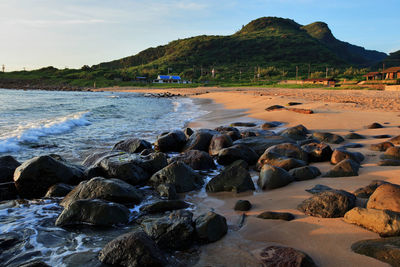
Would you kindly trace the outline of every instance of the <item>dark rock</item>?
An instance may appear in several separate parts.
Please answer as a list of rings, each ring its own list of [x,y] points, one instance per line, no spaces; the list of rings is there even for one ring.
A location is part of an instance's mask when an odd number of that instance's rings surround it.
[[[20,196],[24,198],[39,198],[45,195],[49,187],[57,183],[76,184],[80,182],[85,177],[82,169],[76,167],[57,160],[49,156],[40,156],[31,159],[25,162],[16,169],[14,175],[14,182]]]
[[[159,267],[167,265],[167,261],[162,251],[157,246],[155,242],[143,231],[136,231],[134,232],[128,233],[118,237],[107,244],[105,246],[100,252],[98,257],[101,262],[114,266],[133,267]]]
[[[223,191],[234,192],[238,193],[250,190],[255,190],[254,184],[249,173],[247,169],[247,162],[239,160],[224,168],[222,172],[210,180],[206,187],[206,192],[219,192]]]
[[[16,199],[18,195],[17,190],[15,186],[14,182],[9,182],[7,183],[1,183],[0,186],[0,201]]]
[[[174,162],[154,174],[150,179],[150,183],[156,187],[161,184],[168,184],[175,187],[176,192],[179,193],[188,192],[196,189],[200,187],[203,183],[203,179],[196,173],[187,165],[181,162]]]
[[[301,148],[307,153],[308,153],[310,163],[311,162],[318,162],[329,161],[331,158],[333,152],[330,146],[326,144],[322,143],[312,143],[304,145]]]
[[[269,129],[277,127],[281,125],[281,123],[273,121],[274,122],[266,122],[261,125],[261,129],[265,130],[269,130]]]
[[[188,138],[195,132],[190,128],[188,127],[183,130],[183,131],[186,137]]]
[[[223,237],[227,232],[228,228],[225,217],[218,214],[210,211],[210,212],[203,214],[196,218],[195,223],[195,227],[197,236],[200,241],[205,243],[209,243],[217,241]]]
[[[392,136],[385,134],[381,134],[383,135],[378,135],[372,136],[372,138],[379,139],[391,138],[390,137]]]
[[[262,266],[269,267],[283,266],[292,267],[315,267],[317,266],[310,257],[306,254],[293,248],[288,247],[274,246],[269,246],[262,250],[260,254],[261,260],[263,264]]]
[[[337,149],[341,149],[354,148],[360,148],[364,147],[364,145],[359,143],[348,143],[344,145],[343,145]]]
[[[273,105],[268,107],[264,110],[269,111],[273,111],[285,109],[285,107],[280,105]]]
[[[220,150],[217,157],[217,162],[222,165],[228,165],[238,160],[242,160],[246,161],[249,165],[253,165],[257,162],[258,156],[258,154],[252,149],[245,145],[244,145],[238,144],[240,145],[234,145],[230,147],[226,148]]]
[[[294,142],[289,139],[281,136],[260,136],[258,137],[253,137],[245,138],[238,140],[234,141],[234,145],[236,145],[241,144],[246,145],[252,149],[260,156],[264,153],[266,149],[274,145],[281,144],[281,143]]]
[[[124,154],[123,152],[119,151],[111,151],[113,152],[108,151],[104,151],[102,152],[97,152],[93,153],[86,157],[84,161],[82,162],[82,166],[86,167],[86,168],[97,165],[100,161],[104,159],[104,158],[111,157],[119,155]]]
[[[178,194],[177,196],[176,190],[174,185],[166,184],[161,184],[157,186],[156,190],[159,194],[160,196],[169,200],[173,200],[178,199]]]
[[[152,149],[145,149],[141,151],[139,155],[142,156],[147,156],[153,153],[154,153],[156,152]]]
[[[356,162],[350,159],[346,159],[336,164],[333,168],[323,175],[323,177],[341,177],[358,176],[358,172],[360,165]]]
[[[160,213],[168,211],[183,209],[188,208],[189,204],[184,201],[180,200],[166,200],[164,201],[158,201],[142,207],[140,210],[143,212],[152,213]]]
[[[233,144],[232,140],[228,135],[224,134],[220,134],[218,135],[214,135],[211,140],[208,152],[211,156],[215,156],[218,155],[219,151],[225,148],[232,146]]]
[[[384,153],[381,157],[383,159],[389,159],[400,160],[400,146],[396,147],[389,147]]]
[[[81,199],[83,200],[78,200],[69,204],[58,217],[55,223],[56,226],[68,226],[82,224],[89,224],[99,226],[110,226],[116,224],[124,224],[128,223],[129,219],[129,209],[124,206],[120,204],[105,201],[97,199]]]
[[[67,195],[68,193],[72,191],[74,187],[70,185],[61,183],[53,185],[49,188],[45,196],[45,198],[59,197],[63,197]]]
[[[258,136],[256,132],[254,131],[250,131],[246,130],[248,131],[242,131],[241,134],[241,138],[255,137]]]
[[[35,260],[25,263],[22,264],[17,267],[49,267],[51,266],[47,264],[42,261],[38,260]]]
[[[288,102],[287,106],[288,105],[289,106],[300,105],[303,103],[297,102]]]
[[[382,128],[384,127],[380,124],[376,122],[373,123],[365,127],[368,129],[375,129]]]
[[[231,139],[233,141],[237,140],[241,138],[241,134],[239,130],[237,128],[228,126],[221,126],[214,129],[220,133],[220,134],[224,134],[228,135]]]
[[[269,190],[279,188],[285,186],[295,180],[294,179],[286,170],[285,170],[281,168],[273,166],[267,164],[263,166],[259,175],[259,178],[257,182],[261,189],[265,190]]]
[[[395,145],[400,145],[400,135],[396,136],[388,140],[390,142],[394,144]]]
[[[319,193],[318,193],[310,198],[305,200],[300,204],[298,205],[298,209],[308,215],[316,217],[327,218],[332,218],[343,217],[346,212],[351,209],[355,206],[356,198],[353,194],[342,190],[331,190]]]
[[[309,109],[293,108],[287,108],[288,111],[290,111],[302,114],[313,114],[314,112],[313,110]]]
[[[230,126],[235,127],[253,127],[257,126],[257,124],[250,122],[234,122],[233,124],[232,122]]]
[[[195,150],[190,150],[186,152],[170,159],[169,163],[176,162],[180,161],[188,165],[195,170],[205,170],[214,169],[216,168],[215,164],[213,160],[209,154],[203,151]]]
[[[304,190],[312,194],[317,194],[322,192],[334,190],[334,189],[331,188],[331,187],[319,184],[317,184],[317,186],[316,184],[313,188]]]
[[[400,160],[389,159],[385,159],[380,161],[376,164],[379,166],[400,166]]]
[[[362,135],[355,133],[350,133],[344,136],[346,137],[344,138],[349,139],[365,139],[367,138],[363,135]]]
[[[371,209],[390,210],[397,212],[400,212],[400,186],[395,184],[388,183],[384,183],[377,187],[370,197],[367,204],[367,208]]]
[[[385,151],[389,148],[395,146],[390,142],[380,142],[382,143],[374,144],[370,145],[369,148],[370,150],[377,151]]]
[[[368,256],[389,264],[396,267],[400,266],[400,237],[388,237],[390,238],[385,238],[365,240],[359,241],[355,243],[350,248],[356,253]]]
[[[192,222],[193,215],[191,212],[184,210],[177,210],[179,211],[174,211],[168,216],[163,217],[159,218],[152,218],[146,219],[142,221],[141,225],[144,231],[154,240],[159,247],[163,249],[176,250],[183,250],[189,248],[193,242],[194,237],[194,233],[193,220]]]
[[[212,138],[215,133],[212,132],[207,130],[198,130],[191,135],[187,142],[185,146],[183,147],[182,152],[185,152],[191,150],[197,150],[204,151],[208,153],[208,151],[210,144]]]
[[[137,204],[141,202],[143,196],[141,194],[136,188],[129,184],[121,180],[117,179],[105,179],[101,177],[95,177],[90,180],[82,182],[77,186],[61,201],[60,205],[66,207],[77,200],[84,199],[101,199],[114,202],[125,204]]]
[[[259,170],[266,164],[282,168],[288,171],[294,168],[302,167],[307,165],[308,164],[304,161],[298,159],[285,157],[275,153],[266,151],[258,160],[256,167],[257,170]]]
[[[245,200],[238,200],[235,205],[234,208],[234,210],[239,211],[248,211],[250,210],[252,206],[250,202],[251,201]]]
[[[321,141],[311,138],[307,138],[309,139],[301,140],[296,141],[296,144],[300,146],[303,146],[308,144],[315,143],[319,144],[320,142]]]
[[[151,149],[152,147],[151,143],[148,142],[148,141],[136,138],[131,138],[121,141],[114,145],[113,149],[111,150],[115,150],[124,151],[128,153],[139,153],[143,151],[145,149]]]
[[[301,181],[313,179],[317,177],[322,174],[321,173],[320,171],[317,167],[311,166],[306,166],[302,167],[296,168],[290,170],[289,173],[294,179],[296,181]]]
[[[322,142],[324,142],[334,144],[339,144],[345,141],[341,136],[335,134],[322,132],[317,132],[313,133],[313,138],[314,138]]]
[[[14,182],[13,177],[15,169],[21,165],[20,163],[11,156],[4,156],[0,157],[0,183]]]
[[[280,133],[281,136],[295,140],[303,140],[307,138],[307,135],[309,132],[306,127],[305,127],[302,125],[299,125],[286,129]]]
[[[264,219],[268,219],[281,220],[290,221],[294,219],[295,219],[294,215],[290,213],[282,212],[277,212],[267,211],[265,212],[260,213],[262,214],[257,215],[257,218]]]
[[[290,143],[283,143],[281,144],[275,145],[268,148],[265,152],[266,153],[270,152],[275,153],[282,156],[298,159],[307,162],[308,160],[308,156],[306,152],[301,149],[301,147],[296,144]]]
[[[187,139],[185,133],[181,131],[176,130],[176,131],[166,133],[159,136],[154,144],[155,151],[156,150],[162,152],[180,152],[185,144],[186,144]]]
[[[355,196],[361,198],[368,198],[374,193],[377,188],[383,184],[386,184],[387,182],[380,180],[373,180],[370,184],[364,187],[357,189],[354,193]]]
[[[350,159],[360,164],[364,159],[364,155],[358,152],[350,152],[346,150],[342,149],[335,149],[331,157],[331,163],[335,165],[342,161],[346,159]]]

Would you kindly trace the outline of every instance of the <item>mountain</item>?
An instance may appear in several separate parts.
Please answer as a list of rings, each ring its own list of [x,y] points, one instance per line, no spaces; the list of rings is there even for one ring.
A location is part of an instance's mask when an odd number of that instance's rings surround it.
[[[379,64],[378,68],[379,67],[382,67],[382,63],[385,65],[385,68],[391,67],[400,66],[400,50],[389,54],[389,56],[383,60],[383,62]]]

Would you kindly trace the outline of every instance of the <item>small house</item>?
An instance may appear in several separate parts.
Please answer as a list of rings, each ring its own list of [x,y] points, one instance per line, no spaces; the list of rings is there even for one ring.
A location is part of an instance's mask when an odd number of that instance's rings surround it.
[[[157,79],[154,80],[153,83],[181,83],[182,81],[180,76],[161,75],[158,75]]]
[[[330,87],[335,87],[337,81],[331,78],[318,78],[316,79],[307,79],[303,80],[303,84],[311,84],[322,85]]]
[[[381,72],[370,72],[362,76],[365,77],[367,81],[376,80],[382,80],[383,75],[382,74]]]
[[[390,68],[383,70],[382,73],[384,77],[384,79],[389,80],[393,80],[400,79],[400,67],[390,67]]]

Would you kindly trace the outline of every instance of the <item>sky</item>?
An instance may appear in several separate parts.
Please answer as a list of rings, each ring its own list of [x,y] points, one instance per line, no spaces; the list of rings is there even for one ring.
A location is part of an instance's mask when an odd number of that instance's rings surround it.
[[[174,40],[200,35],[228,35],[232,34],[251,21],[264,16],[273,16],[293,19],[298,23],[304,25],[317,21],[327,22],[335,37],[341,40],[370,49],[388,53],[400,50],[400,35],[399,0],[372,1],[346,0],[331,1],[319,0],[249,0],[245,1],[233,0],[172,0],[168,1],[152,0],[0,0],[0,65],[4,64],[7,71],[27,69],[28,70],[49,66],[60,68],[79,68],[85,65],[92,65],[136,54],[144,49],[166,44]]]

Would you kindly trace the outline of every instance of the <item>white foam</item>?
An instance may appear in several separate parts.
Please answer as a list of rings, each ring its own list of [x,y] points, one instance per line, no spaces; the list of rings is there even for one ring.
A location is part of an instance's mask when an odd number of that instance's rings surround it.
[[[0,153],[9,152],[13,152],[17,151],[21,149],[20,144],[24,142],[38,142],[39,138],[46,136],[53,135],[61,134],[67,132],[76,127],[82,126],[86,126],[92,124],[88,121],[87,117],[90,113],[86,111],[84,112],[80,112],[61,117],[43,120],[19,126],[15,131],[9,132],[6,136],[0,137]]]

